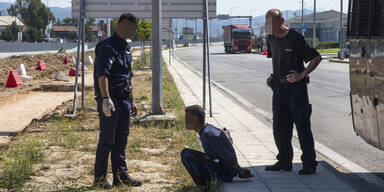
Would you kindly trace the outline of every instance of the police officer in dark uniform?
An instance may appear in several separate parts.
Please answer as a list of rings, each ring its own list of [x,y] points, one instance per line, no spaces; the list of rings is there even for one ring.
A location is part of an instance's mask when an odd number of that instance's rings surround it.
[[[94,170],[94,187],[107,189],[112,187],[107,181],[106,177],[109,153],[111,153],[111,162],[113,174],[113,186],[123,185],[134,186],[140,186],[141,182],[132,178],[128,174],[125,159],[125,150],[130,128],[130,117],[137,115],[137,110],[132,98],[131,79],[133,75],[131,66],[132,58],[130,51],[130,47],[126,40],[134,37],[136,32],[137,22],[137,18],[128,12],[120,16],[116,29],[116,32],[110,37],[99,43],[96,47],[96,56],[94,70],[94,76],[95,92],[100,121],[100,134],[97,149]]]
[[[309,81],[308,75],[318,66],[322,59],[319,53],[313,48],[308,45],[302,35],[294,30],[284,26],[284,19],[280,10],[276,9],[270,9],[266,15],[266,30],[269,35],[267,39],[268,58],[272,58],[273,68],[273,74],[267,80],[267,84],[273,89],[273,131],[275,142],[278,148],[277,163],[265,168],[269,171],[292,171],[293,148],[291,142],[294,123],[297,130],[301,148],[303,153],[301,157],[303,164],[303,168],[298,173],[302,175],[315,174],[317,164],[314,146],[314,141],[311,129],[310,118],[312,110],[308,97],[307,85]],[[310,62],[305,69],[304,62]]]

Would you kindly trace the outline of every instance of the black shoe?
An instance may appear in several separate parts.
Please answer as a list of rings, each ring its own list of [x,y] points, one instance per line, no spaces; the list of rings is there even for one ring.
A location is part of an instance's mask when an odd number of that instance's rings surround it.
[[[102,180],[95,180],[93,186],[93,187],[101,189],[110,189],[113,187],[104,179],[100,179]]]
[[[304,168],[297,173],[300,175],[311,175],[316,173],[316,167],[312,168]]]
[[[119,186],[123,185],[128,186],[138,187],[142,185],[142,182],[138,180],[136,180],[128,176],[128,177],[124,179],[120,179],[114,178],[113,185],[115,186]]]
[[[266,166],[265,169],[267,171],[292,171],[292,167],[291,163],[290,165],[283,165],[279,162],[275,163],[274,165]]]

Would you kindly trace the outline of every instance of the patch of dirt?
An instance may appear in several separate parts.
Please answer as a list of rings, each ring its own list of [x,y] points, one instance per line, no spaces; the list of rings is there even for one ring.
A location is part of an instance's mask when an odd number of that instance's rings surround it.
[[[70,63],[67,65],[63,64],[64,58],[67,57],[69,62],[70,62],[72,56],[76,57],[76,53],[67,53],[63,54],[48,54],[30,55],[22,56],[14,58],[8,58],[0,59],[0,106],[1,106],[7,103],[13,103],[24,99],[26,95],[35,89],[39,89],[42,84],[48,84],[56,82],[54,78],[57,71],[64,71],[65,74],[69,73],[69,69],[72,67],[75,68],[76,64],[74,63]],[[16,70],[20,64],[24,64],[28,75],[34,78],[31,80],[22,80],[23,85],[15,88],[7,88],[5,87],[9,74],[11,70]],[[43,61],[46,63],[47,71],[39,71],[34,68],[37,66],[38,61]],[[88,56],[92,57],[93,61],[95,61],[95,55],[94,51],[89,51],[85,53],[85,60],[87,61]],[[136,49],[132,49],[132,54],[135,56],[140,55],[139,49],[134,48]],[[134,58],[135,61],[138,58]]]
[[[95,155],[89,152],[75,151],[56,146],[53,146],[44,151],[45,158],[44,163],[39,164],[34,167],[36,175],[31,177],[31,180],[24,185],[23,191],[59,191],[65,188],[80,189],[86,188],[91,189],[89,185],[93,180],[93,167]],[[169,186],[169,187],[176,183],[176,181],[167,179],[166,172],[171,168],[155,161],[133,160],[127,160],[127,164],[131,176],[142,181],[143,181],[143,186],[134,189],[134,191],[165,191],[164,188]],[[110,169],[108,175],[108,180],[112,182],[112,176]],[[158,150],[156,149],[152,149],[146,148],[149,150]]]
[[[158,149],[150,148],[142,148],[142,150],[148,153],[155,155],[159,155],[167,151],[169,149],[167,148],[162,148]]]
[[[61,189],[65,186],[75,186],[80,185],[83,180],[94,179],[89,177],[89,173],[93,168],[92,163],[95,159],[95,155],[91,153],[81,152],[69,150],[61,147],[53,146],[48,149],[44,151],[45,159],[43,164],[39,164],[34,167],[37,174],[31,177],[31,180],[24,185],[23,191],[34,191],[37,189],[40,191],[56,191]]]
[[[54,77],[57,71],[63,71],[68,74],[70,67],[75,67],[75,63],[70,63],[67,65],[63,64],[64,57],[67,56],[68,59],[73,56],[75,56],[75,53],[69,53],[67,54],[45,54],[35,55],[21,56],[17,58],[8,58],[0,59],[0,106],[6,103],[15,102],[23,99],[25,96],[27,94],[34,89],[39,88],[41,84],[49,83],[54,81]],[[27,75],[33,77],[33,80],[22,80],[24,84],[21,86],[14,88],[7,88],[5,87],[9,74],[11,70],[16,70],[20,64],[24,64],[27,72]],[[44,61],[46,64],[47,70],[43,71],[39,71],[35,69],[38,61]],[[90,55],[94,60],[94,52],[90,51],[85,54],[86,58]]]

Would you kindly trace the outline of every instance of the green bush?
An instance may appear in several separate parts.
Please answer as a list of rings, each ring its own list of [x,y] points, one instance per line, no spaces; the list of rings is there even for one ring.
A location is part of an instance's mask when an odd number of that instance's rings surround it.
[[[339,48],[339,42],[335,41],[320,41],[317,37],[316,40],[316,48],[319,49],[324,49]],[[313,46],[313,38],[307,38],[305,39],[308,44],[312,46]]]

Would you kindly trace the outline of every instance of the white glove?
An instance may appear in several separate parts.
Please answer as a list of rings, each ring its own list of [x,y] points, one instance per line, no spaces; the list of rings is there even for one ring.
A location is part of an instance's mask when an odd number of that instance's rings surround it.
[[[107,117],[111,117],[111,111],[115,112],[113,111],[115,111],[115,107],[111,99],[112,98],[105,98],[104,100],[103,98],[102,109],[102,110],[105,116]]]

